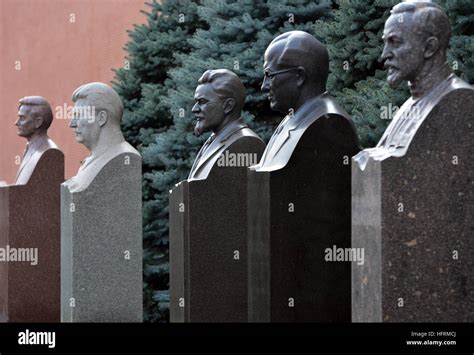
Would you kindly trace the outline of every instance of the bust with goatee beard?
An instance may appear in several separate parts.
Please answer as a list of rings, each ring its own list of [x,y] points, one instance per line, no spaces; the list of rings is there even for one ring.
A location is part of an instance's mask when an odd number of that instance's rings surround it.
[[[226,69],[219,69],[205,71],[198,82],[194,98],[195,103],[192,110],[197,120],[194,131],[197,136],[207,132],[213,132],[198,152],[187,180],[201,180],[206,179],[217,161],[223,153],[238,141],[243,144],[255,140],[263,144],[261,140],[245,123],[241,115],[245,100],[245,88],[239,77],[231,71]]]
[[[387,71],[387,79],[390,86],[396,88],[403,81],[408,81],[411,96],[398,111],[375,148],[363,150],[355,158],[363,168],[366,164],[369,156],[377,160],[383,160],[391,156],[400,157],[405,155],[413,139],[427,116],[432,112],[443,97],[455,90],[473,90],[471,86],[453,74],[447,62],[447,50],[451,33],[449,21],[445,12],[436,4],[429,2],[405,2],[394,6],[384,28],[383,37],[385,44],[381,58]]]

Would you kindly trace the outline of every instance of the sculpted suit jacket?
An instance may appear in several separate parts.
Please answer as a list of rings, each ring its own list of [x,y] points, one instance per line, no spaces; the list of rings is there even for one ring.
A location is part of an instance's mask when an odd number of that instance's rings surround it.
[[[73,177],[64,183],[69,189],[70,192],[79,192],[85,190],[91,183],[101,170],[113,159],[122,154],[130,154],[138,156],[141,159],[140,153],[127,142],[124,140],[121,142],[111,146],[104,152],[100,155],[96,157],[92,157],[91,155],[82,162],[77,174]]]
[[[307,129],[318,120],[323,120],[328,123],[322,126],[326,131],[326,128],[332,132],[326,134],[322,132],[321,137],[327,136],[327,141],[331,144],[345,144],[345,142],[339,138],[337,132],[341,130],[347,130],[352,131],[355,145],[358,145],[357,136],[352,122],[349,116],[336,102],[327,92],[322,94],[306,102],[292,115],[287,115],[277,128],[270,140],[266,148],[260,163],[255,167],[257,171],[272,171],[281,169],[287,165],[299,141]],[[330,116],[338,116],[339,119],[337,124],[335,118]],[[315,147],[322,143],[320,142],[315,142]],[[336,127],[339,125],[345,127]]]
[[[249,137],[261,141],[259,137],[245,124],[242,118],[240,118],[231,122],[221,129],[221,131],[212,134],[206,141],[198,153],[194,162],[187,181],[206,179],[214,165],[224,151],[237,141],[243,138]]]
[[[23,185],[27,184],[31,176],[34,171],[37,164],[44,152],[50,149],[59,149],[53,141],[47,136],[40,136],[35,138],[27,144],[23,159],[17,173],[16,178],[15,185]]]

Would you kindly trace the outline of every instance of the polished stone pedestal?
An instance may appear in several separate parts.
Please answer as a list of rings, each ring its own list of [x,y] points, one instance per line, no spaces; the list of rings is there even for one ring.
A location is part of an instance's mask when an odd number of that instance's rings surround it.
[[[411,143],[405,157],[391,157],[381,161],[370,158],[365,166],[360,166],[354,161],[352,169],[353,184],[352,189],[353,196],[352,207],[353,214],[352,246],[365,249],[365,264],[360,266],[352,264],[352,318],[354,322],[474,322],[474,245],[473,241],[474,219],[473,149],[474,135],[474,90],[455,90],[443,98],[424,120]]]
[[[37,163],[31,176],[26,185],[15,185],[0,187],[0,322],[59,322],[60,318],[60,185],[64,180],[64,155],[59,149],[47,149]],[[37,260],[33,260],[36,254]]]
[[[260,171],[250,168],[248,172],[248,189],[249,313],[249,321],[261,322],[350,321],[350,262],[326,261],[325,254],[326,248],[350,248],[351,212],[351,182],[350,157],[358,152],[357,138],[349,120],[339,115],[334,115],[320,118],[310,125],[300,139],[287,165],[281,169],[270,171]]]
[[[206,180],[182,181],[171,190],[170,199],[170,314],[171,322],[247,322],[247,235],[246,166],[220,166],[217,161]],[[223,155],[228,157],[234,154],[255,154],[253,161],[258,161],[264,149],[264,143],[254,136],[237,140]]]

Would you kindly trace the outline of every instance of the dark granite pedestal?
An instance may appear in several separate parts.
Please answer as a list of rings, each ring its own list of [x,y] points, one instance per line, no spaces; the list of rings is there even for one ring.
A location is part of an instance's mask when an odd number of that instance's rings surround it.
[[[258,162],[264,149],[264,143],[255,137],[245,137],[232,144],[223,155],[241,154],[246,159],[238,159],[245,165],[235,166],[219,165],[219,160],[213,167],[207,179],[181,182],[174,187],[170,194],[170,314],[171,322],[247,322],[247,250],[246,178],[248,162]]]
[[[138,155],[130,153],[122,153],[107,163],[99,172],[92,182],[85,190],[71,193],[66,185],[61,185],[61,322],[143,322],[142,244],[141,159]]]
[[[49,149],[43,153],[26,185],[15,185],[0,187],[0,245],[3,261],[0,261],[0,322],[59,322],[60,318],[60,185],[64,180],[64,154],[57,149]],[[37,261],[33,260],[35,254],[37,250]]]
[[[391,157],[378,162],[370,158],[364,171],[355,162],[352,167],[353,181],[353,216],[352,243],[353,247],[365,248],[365,262],[363,266],[353,265],[352,274],[352,318],[354,322],[474,322],[474,244],[473,240],[474,220],[473,148],[474,136],[474,90],[455,90],[444,97],[424,120],[409,147],[407,154],[401,158]]]
[[[350,157],[358,152],[357,138],[350,121],[339,115],[330,115],[318,119],[307,128],[297,145],[285,167],[274,171],[257,171],[253,168],[248,169],[248,195],[249,321],[260,322],[350,321],[350,262],[325,261],[325,250],[334,246],[341,248],[350,248],[351,192]]]

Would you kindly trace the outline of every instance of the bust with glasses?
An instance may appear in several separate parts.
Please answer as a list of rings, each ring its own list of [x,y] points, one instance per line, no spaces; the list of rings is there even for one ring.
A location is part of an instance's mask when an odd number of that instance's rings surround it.
[[[314,36],[302,31],[290,31],[275,38],[267,48],[264,58],[264,79],[261,89],[267,96],[271,109],[286,115],[271,138],[260,162],[255,168],[259,171],[269,171],[281,169],[287,165],[299,141],[307,129],[317,121],[329,129],[336,126],[335,121],[340,122],[350,133],[353,142],[357,144],[356,134],[349,116],[326,91],[326,85],[329,69],[329,59],[327,50]],[[329,134],[329,140],[337,140],[338,134]]]

